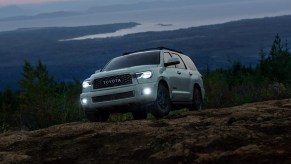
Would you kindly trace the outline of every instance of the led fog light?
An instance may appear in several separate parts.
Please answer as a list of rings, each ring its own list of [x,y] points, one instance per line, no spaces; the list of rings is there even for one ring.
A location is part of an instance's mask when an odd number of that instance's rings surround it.
[[[88,99],[84,98],[82,99],[81,100],[82,104],[85,105],[88,103]]]
[[[152,92],[150,88],[144,88],[143,90],[143,94],[146,95],[152,94],[150,93]]]

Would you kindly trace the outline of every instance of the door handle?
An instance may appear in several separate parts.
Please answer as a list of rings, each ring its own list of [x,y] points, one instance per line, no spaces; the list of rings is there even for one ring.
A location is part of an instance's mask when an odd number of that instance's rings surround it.
[[[191,77],[193,75],[190,71],[189,74]]]
[[[181,72],[179,71],[177,71],[177,74],[181,74]]]

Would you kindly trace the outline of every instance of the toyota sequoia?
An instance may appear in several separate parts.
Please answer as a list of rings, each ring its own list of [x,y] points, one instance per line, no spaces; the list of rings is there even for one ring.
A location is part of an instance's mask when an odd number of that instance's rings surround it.
[[[170,49],[161,47],[161,48],[150,49],[128,53],[113,59],[107,63],[103,69],[97,71],[82,83],[83,89],[80,98],[82,107],[88,119],[95,122],[106,121],[111,113],[122,113],[131,112],[134,119],[145,119],[148,113],[152,113],[155,117],[160,118],[168,115],[171,110],[179,109],[185,107],[191,110],[201,110],[205,92],[204,90],[202,77],[192,60],[183,53]]]

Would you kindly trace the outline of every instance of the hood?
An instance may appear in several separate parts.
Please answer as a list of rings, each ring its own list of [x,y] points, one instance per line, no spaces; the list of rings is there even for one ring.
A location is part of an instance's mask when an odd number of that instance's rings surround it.
[[[89,78],[93,79],[102,77],[106,77],[110,76],[126,74],[134,74],[140,72],[152,70],[154,68],[158,67],[158,65],[143,65],[141,66],[137,66],[125,68],[119,69],[108,71],[104,71],[96,73],[90,76],[92,77]]]

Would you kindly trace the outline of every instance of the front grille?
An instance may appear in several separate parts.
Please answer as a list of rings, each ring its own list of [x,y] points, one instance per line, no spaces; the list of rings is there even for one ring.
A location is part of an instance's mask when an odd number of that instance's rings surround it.
[[[124,75],[120,75],[107,77],[96,79],[93,81],[93,88],[96,89],[112,87],[119,86],[123,85],[132,84],[132,78],[130,74],[126,74]]]
[[[134,97],[134,95],[133,91],[131,91],[129,92],[120,93],[114,94],[101,96],[97,96],[92,98],[92,102],[96,103],[97,102],[101,102],[115,100],[127,98]]]
[[[95,79],[93,82],[93,88],[96,89],[111,87],[125,85],[132,84],[132,76],[129,74],[124,74],[126,75],[121,75],[113,76],[102,78]]]

